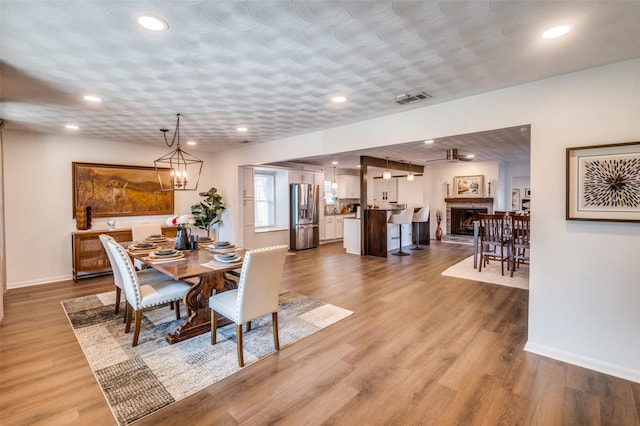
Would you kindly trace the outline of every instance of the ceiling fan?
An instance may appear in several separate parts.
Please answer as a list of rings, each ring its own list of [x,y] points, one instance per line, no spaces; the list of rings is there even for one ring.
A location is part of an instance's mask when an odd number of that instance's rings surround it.
[[[445,160],[449,162],[469,162],[473,160],[473,156],[460,154],[458,153],[458,149],[447,149],[445,158],[434,159],[430,160],[425,160],[425,162],[441,161]]]

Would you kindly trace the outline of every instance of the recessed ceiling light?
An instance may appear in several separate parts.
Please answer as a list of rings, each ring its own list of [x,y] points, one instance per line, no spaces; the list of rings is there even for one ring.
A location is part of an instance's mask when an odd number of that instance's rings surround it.
[[[359,163],[357,166],[356,164],[356,168],[361,168],[362,167]]]
[[[342,103],[347,101],[346,97],[342,96],[336,96],[332,98],[332,102],[337,103]]]
[[[467,153],[466,158],[473,158],[476,156],[473,154],[468,154]]]
[[[96,96],[90,95],[84,95],[84,99],[90,102],[101,102],[102,100],[101,98]]]
[[[192,140],[190,140],[186,142],[188,143],[186,144],[191,145],[197,145],[197,142]]]
[[[238,127],[235,129],[239,132],[247,132],[248,130],[248,128],[244,127]]]
[[[339,164],[338,161],[331,161],[333,162],[330,164],[335,165]]]
[[[66,124],[68,125],[65,125],[65,128],[72,130],[78,130],[79,128],[79,126],[70,124]]]
[[[547,30],[543,33],[543,37],[548,39],[560,37],[568,33],[571,29],[571,27],[567,25],[560,25],[562,26],[557,26],[549,29]]]
[[[136,20],[142,27],[149,30],[158,32],[162,31],[166,31],[168,28],[168,24],[162,19],[157,17],[151,16],[141,16]]]
[[[424,144],[433,144],[434,142],[435,141],[431,139],[430,140],[426,140],[425,139]]]

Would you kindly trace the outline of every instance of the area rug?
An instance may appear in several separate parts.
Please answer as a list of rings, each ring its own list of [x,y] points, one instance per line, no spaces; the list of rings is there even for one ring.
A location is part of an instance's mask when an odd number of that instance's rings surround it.
[[[185,319],[175,320],[175,313],[166,306],[144,312],[138,346],[131,348],[132,332],[125,334],[123,319],[124,303],[118,316],[114,314],[115,292],[111,292],[61,301],[79,343],[118,424],[125,425],[157,411],[239,371],[237,356],[234,323],[218,329],[218,344],[211,346],[210,341],[210,332],[172,345],[166,342],[165,335],[175,330]],[[352,312],[318,300],[291,292],[284,292],[280,295],[279,322],[279,334],[281,351],[299,340],[349,316]],[[252,322],[252,330],[244,335],[245,368],[251,368],[251,363],[274,353],[270,315]]]
[[[500,261],[490,260],[488,265],[483,267],[481,272],[476,268],[473,267],[473,255],[445,270],[441,275],[460,278],[482,282],[524,289],[529,289],[529,265],[521,265],[516,270],[513,277],[510,276],[510,271],[507,270],[507,266],[505,263],[505,275],[501,276],[501,270]]]

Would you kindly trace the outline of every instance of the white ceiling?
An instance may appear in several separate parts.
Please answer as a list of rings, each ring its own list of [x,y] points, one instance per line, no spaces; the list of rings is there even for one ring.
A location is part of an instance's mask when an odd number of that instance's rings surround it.
[[[199,144],[192,150],[214,152],[239,146],[243,143],[260,143],[426,106],[565,73],[640,57],[640,1],[245,1],[3,0],[0,4],[2,85],[0,115],[8,128],[143,144],[163,145],[159,128],[175,128],[175,113],[182,113],[181,127],[182,141],[193,139]],[[447,146],[483,155],[473,147],[482,142],[483,152],[495,151],[499,159],[516,159],[528,154],[529,135],[517,128],[495,134],[487,133],[451,138],[426,151],[417,143],[392,150],[371,151],[365,154],[399,160],[425,160],[443,158]],[[156,34],[140,28],[135,19],[144,13],[164,18],[170,30]],[[541,38],[542,31],[556,24],[572,25],[569,35],[552,41]],[[425,92],[432,98],[402,106],[395,102],[396,96]],[[100,96],[104,102],[92,105],[81,98],[85,93]],[[345,104],[333,104],[330,98],[339,93],[349,98]],[[81,128],[74,132],[64,128],[64,124],[76,124]],[[245,133],[236,132],[238,125],[250,129]]]

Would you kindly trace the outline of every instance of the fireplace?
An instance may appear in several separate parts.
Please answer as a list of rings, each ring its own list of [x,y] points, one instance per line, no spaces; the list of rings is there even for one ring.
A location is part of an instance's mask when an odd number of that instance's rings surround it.
[[[493,203],[493,198],[487,197],[454,197],[450,198],[445,198],[446,210],[446,232],[441,239],[446,241],[467,242],[473,242],[473,224],[474,220],[478,220],[478,214],[483,213],[493,214],[494,210]]]
[[[488,208],[451,208],[451,234],[464,235],[468,235],[473,236],[474,229],[473,224],[474,221],[479,220],[479,214],[484,213],[488,213]]]

